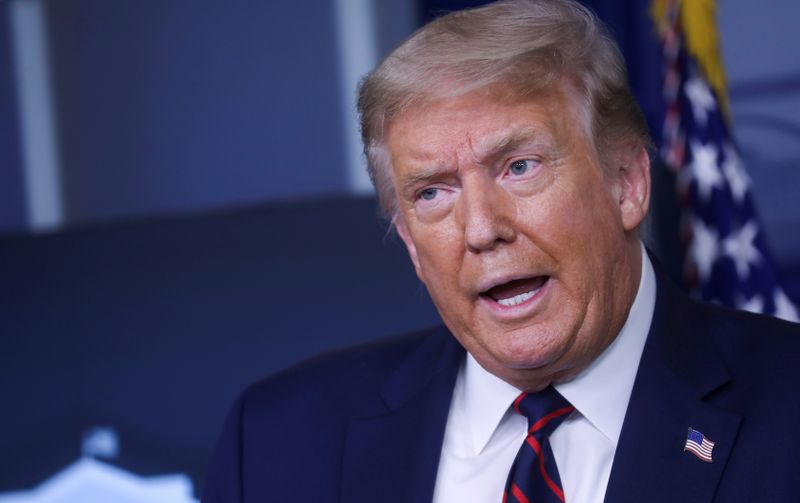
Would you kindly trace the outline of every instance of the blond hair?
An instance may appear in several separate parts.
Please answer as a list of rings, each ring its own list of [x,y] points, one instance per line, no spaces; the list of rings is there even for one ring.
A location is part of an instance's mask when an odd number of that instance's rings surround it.
[[[390,159],[385,143],[385,135],[391,120],[413,106],[439,99],[458,96],[483,87],[501,84],[509,87],[521,99],[552,89],[561,83],[570,82],[582,98],[578,106],[589,118],[589,136],[594,142],[602,162],[607,152],[623,139],[633,139],[648,147],[650,140],[645,120],[629,89],[624,61],[617,46],[602,23],[585,7],[573,0],[504,0],[483,7],[450,13],[424,26],[390,54],[360,84],[358,105],[363,143],[370,176],[378,194],[382,213],[391,220],[397,212]]]

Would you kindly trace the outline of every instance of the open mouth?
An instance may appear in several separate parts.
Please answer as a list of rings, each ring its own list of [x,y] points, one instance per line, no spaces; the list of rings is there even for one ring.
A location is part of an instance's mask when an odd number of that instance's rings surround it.
[[[527,278],[517,279],[494,287],[480,294],[483,297],[489,298],[504,307],[512,307],[523,303],[534,297],[539,290],[548,282],[550,276],[536,276]]]

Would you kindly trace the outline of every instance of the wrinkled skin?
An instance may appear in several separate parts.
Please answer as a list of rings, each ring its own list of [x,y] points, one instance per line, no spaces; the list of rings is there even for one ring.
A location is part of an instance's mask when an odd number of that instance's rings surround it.
[[[509,99],[502,89],[484,88],[461,96],[439,100],[404,112],[389,125],[387,140],[399,210],[394,221],[421,281],[425,284],[443,320],[454,335],[484,368],[520,389],[536,391],[553,382],[567,381],[586,367],[613,341],[626,319],[637,290],[641,268],[640,247],[636,229],[643,220],[649,203],[649,161],[645,150],[637,141],[620,142],[604,169],[569,92],[563,89],[522,101]]]

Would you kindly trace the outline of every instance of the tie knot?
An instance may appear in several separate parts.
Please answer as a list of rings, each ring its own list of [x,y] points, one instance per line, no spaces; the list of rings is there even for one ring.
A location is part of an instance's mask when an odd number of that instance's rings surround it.
[[[522,392],[513,404],[514,410],[528,419],[529,428],[529,432],[533,433],[546,427],[550,431],[554,430],[575,408],[559,393],[551,385],[541,391],[536,393]]]

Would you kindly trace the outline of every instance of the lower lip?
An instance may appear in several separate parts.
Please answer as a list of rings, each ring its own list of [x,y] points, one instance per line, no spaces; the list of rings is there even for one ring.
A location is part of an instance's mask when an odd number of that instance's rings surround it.
[[[482,296],[479,297],[481,303],[489,309],[492,314],[501,318],[510,319],[528,315],[537,308],[542,301],[550,286],[552,278],[548,278],[536,292],[532,297],[516,305],[510,306],[505,306],[488,297]]]

